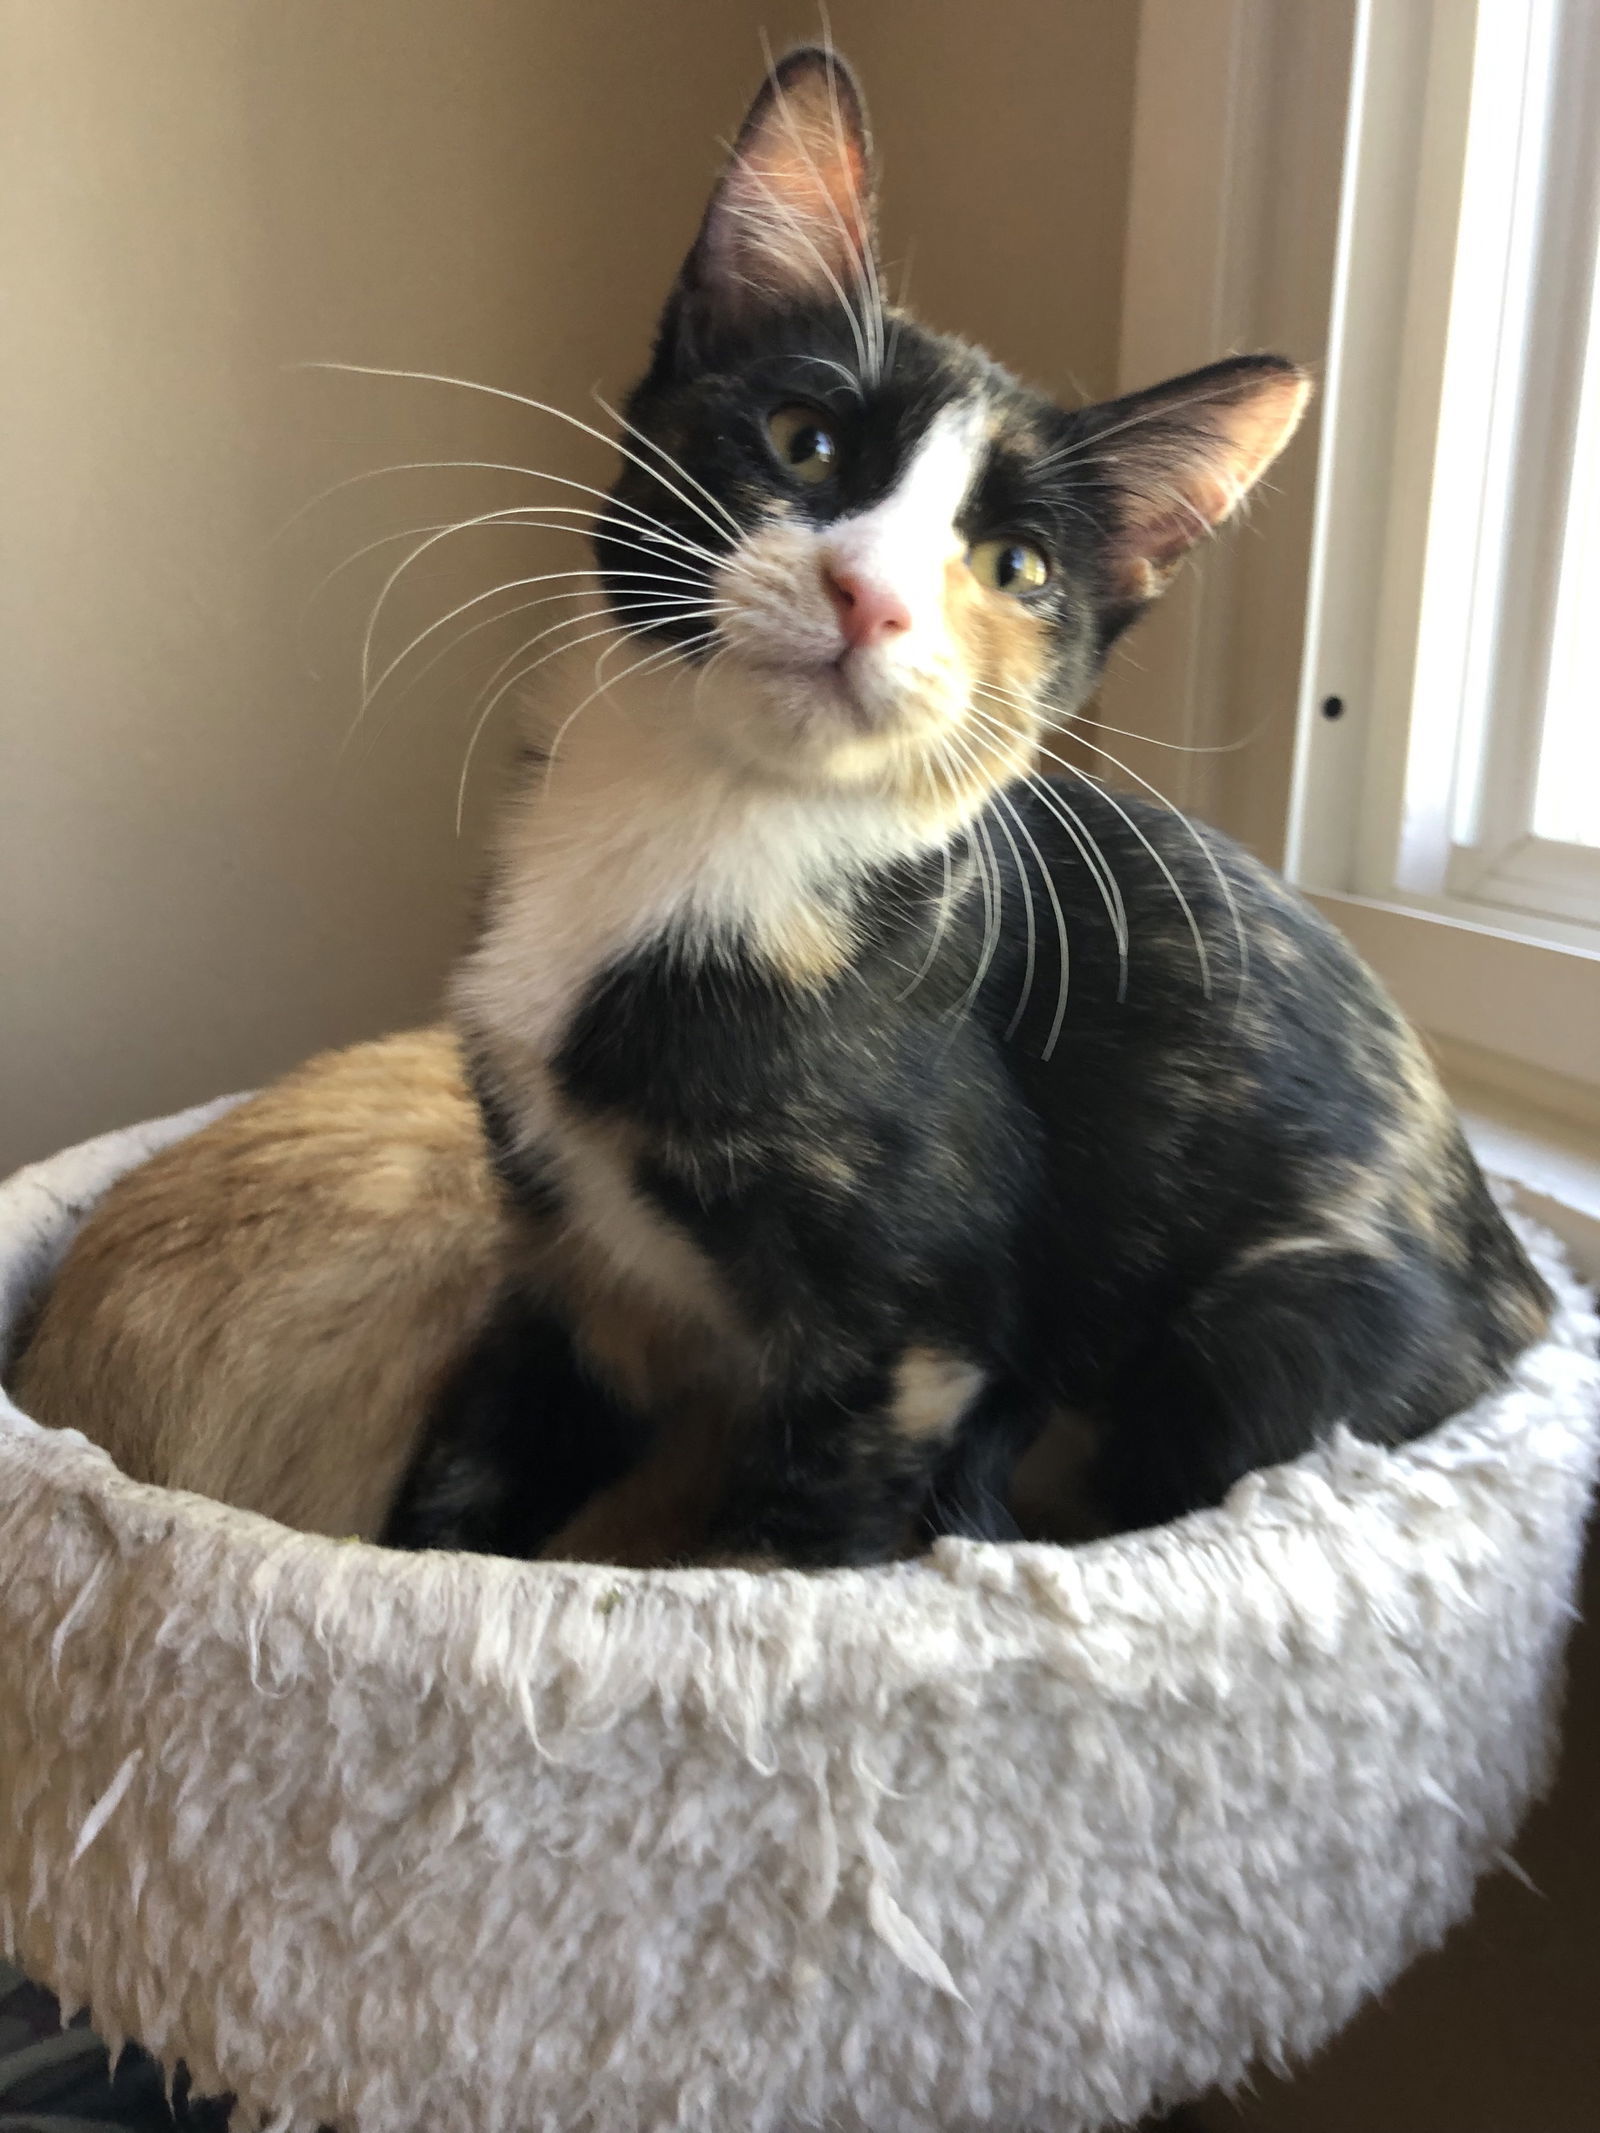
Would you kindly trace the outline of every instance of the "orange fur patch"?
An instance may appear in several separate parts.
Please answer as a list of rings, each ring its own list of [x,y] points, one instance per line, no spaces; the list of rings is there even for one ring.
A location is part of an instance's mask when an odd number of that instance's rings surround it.
[[[373,1538],[381,1527],[439,1384],[487,1318],[505,1270],[510,1230],[451,1033],[427,1029],[321,1057],[121,1179],[84,1225],[59,1272],[18,1370],[16,1398],[42,1422],[82,1429],[136,1479],[196,1491],[309,1531]]]

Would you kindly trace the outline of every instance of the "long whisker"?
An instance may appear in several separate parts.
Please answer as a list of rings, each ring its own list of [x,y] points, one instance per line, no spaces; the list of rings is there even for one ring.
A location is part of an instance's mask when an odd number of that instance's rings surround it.
[[[360,658],[360,717],[372,702],[371,670],[373,641],[383,609],[399,579],[433,548],[452,536],[481,527],[520,517],[523,507],[505,507],[459,520],[425,538],[409,551],[386,577],[369,614],[363,636]]]
[[[364,544],[342,559],[321,577],[302,603],[296,623],[296,643],[302,662],[306,660],[305,635],[314,608],[325,591],[344,573],[369,555],[400,540],[413,539],[420,535],[442,531],[447,522],[432,522],[400,529]]]
[[[908,307],[914,246],[908,239],[901,265],[901,282],[894,313],[890,317],[889,339],[886,354],[886,368],[892,369],[897,356],[902,321]]]
[[[564,503],[546,506],[532,505],[508,507],[498,530],[567,533],[590,539],[606,538],[607,542],[628,546],[651,561],[661,560],[659,548],[643,546],[641,538],[624,535],[596,536],[592,526],[606,514],[587,508]],[[326,572],[308,594],[305,604],[307,612],[336,579],[369,554],[399,541],[449,530],[475,530],[461,520],[439,520],[401,527],[361,545]]]
[[[772,216],[780,216],[790,232],[808,251],[836,297],[845,316],[863,373],[870,376],[872,368],[862,327],[845,290],[818,246],[808,233],[801,219],[754,165],[747,165],[746,171],[767,198],[766,216],[753,204],[725,202],[722,211],[733,215],[748,227],[771,234],[774,227]]]
[[[1098,843],[1064,797],[1035,773],[1023,772],[1021,777],[1065,830],[1095,883],[1113,929],[1119,955],[1119,1001],[1125,998],[1128,978],[1129,933],[1125,907],[1115,874]],[[976,715],[979,707],[969,706]]]
[[[1124,901],[1114,872],[1101,847],[1074,808],[1038,773],[1028,773],[1025,780],[1045,807],[1062,824],[1090,872],[1112,926],[1119,956],[1119,978],[1117,996],[1119,1003],[1126,999],[1129,970],[1129,929]]]
[[[477,743],[493,711],[509,691],[546,663],[550,657],[575,651],[585,644],[612,634],[643,635],[616,621],[557,647],[556,652],[544,655],[529,668],[513,674],[499,687],[485,705],[472,728],[463,762],[457,797],[456,828],[459,836],[462,823],[467,779]],[[607,687],[623,680],[640,668],[636,665],[584,698],[567,717],[558,731],[549,753],[553,764],[555,748],[579,712]],[[664,653],[685,657],[698,644],[716,634],[714,626],[702,639],[690,639],[683,645],[674,644],[661,648]],[[591,618],[569,618],[570,621]]]
[[[986,908],[986,928],[983,949],[972,983],[963,1005],[964,1011],[978,997],[1000,943],[1003,896],[1002,877],[984,814],[981,810],[972,817],[971,827],[981,839],[987,853],[994,883],[994,907],[991,914]],[[983,768],[974,749],[953,731],[945,738],[958,749],[972,770],[982,776]],[[1028,981],[1030,985],[1035,949],[1035,932],[1030,896],[1027,911],[1027,947]],[[1013,842],[1013,857],[1018,856]],[[1019,879],[1022,870],[1018,859]]]
[[[415,634],[378,674],[365,698],[370,703],[382,690],[386,681],[423,644],[459,617],[506,592],[521,590],[533,585],[581,578],[593,586],[597,583],[595,570],[591,566],[534,574],[498,584],[465,599]],[[698,593],[704,591],[700,581],[688,572],[607,570],[608,580],[641,582],[689,588]]]
[[[698,662],[694,690],[691,701],[697,714],[699,710],[701,694],[707,679],[724,658],[729,656],[734,648],[725,642],[703,660]]]
[[[1222,756],[1240,752],[1261,738],[1274,720],[1270,713],[1259,720],[1246,734],[1235,740],[1224,744],[1192,744],[1169,741],[1128,729],[1124,729],[1106,724],[1096,715],[1091,715],[1085,722],[1095,730],[1163,750],[1198,756]],[[1076,726],[1072,730],[1075,735],[1080,729]]]
[[[683,532],[635,503],[613,497],[611,492],[596,485],[515,463],[468,460],[430,460],[396,463],[351,475],[329,486],[298,509],[269,537],[268,546],[281,539],[312,511],[343,490],[387,476],[405,472],[459,470],[504,472],[556,485],[600,499],[608,510],[625,511],[652,531],[653,536],[696,555],[711,565],[720,559]],[[530,507],[525,508],[567,508],[576,511],[577,506]],[[606,513],[590,511],[591,517],[601,517]]]
[[[997,859],[981,810],[971,816],[965,826],[969,849],[977,863],[984,901],[984,931],[979,958],[973,978],[955,1012],[958,1019],[968,1013],[978,996],[999,945],[1003,891]],[[955,732],[948,732],[939,753],[947,758],[950,746],[959,749],[971,767],[978,767],[976,757]]]
[[[659,457],[668,468],[682,479],[720,513],[735,541],[744,540],[746,530],[720,500],[688,471],[677,458],[608,403],[596,388],[591,394],[598,406],[625,432],[634,437]]]
[[[1212,876],[1229,913],[1238,955],[1237,986],[1234,1010],[1237,1014],[1250,973],[1250,954],[1248,937],[1232,884],[1210,845],[1187,815],[1149,781],[1101,746],[1080,733],[1070,736],[1133,781],[1176,819],[1200,854]],[[1076,775],[1086,778],[1087,774],[1078,768]],[[1111,798],[1109,791],[1102,787],[1106,797]]]
[[[490,696],[487,711],[491,712],[509,689],[527,681],[553,658],[570,653],[580,645],[610,633],[611,628],[637,634],[648,626],[648,622],[629,623],[605,602],[585,613],[568,616],[523,641],[496,666],[468,706],[469,713]],[[700,603],[660,595],[649,603],[639,603],[631,612],[636,616],[648,616],[650,622],[693,619],[722,613],[722,603]],[[538,659],[517,669],[498,689],[503,676],[533,648],[565,629],[596,620],[608,615],[608,625],[585,636],[557,644]]]
[[[846,364],[836,359],[809,352],[798,353],[790,359],[798,363],[808,363],[836,371],[851,391],[858,403],[865,404],[866,392],[861,380]]]
[[[317,360],[293,367],[443,384],[501,399],[559,419],[616,452],[671,493],[709,527],[719,543],[726,541],[725,531],[714,519],[656,468],[615,438],[608,438],[602,431],[550,403],[477,381],[425,371]]]
[[[1106,803],[1132,833],[1152,860],[1174,898],[1189,930],[1195,948],[1203,993],[1209,1000],[1212,991],[1210,960],[1203,937],[1191,905],[1165,859],[1137,822],[1109,791],[1096,781],[1096,788]],[[1040,743],[1037,751],[1071,774],[1086,777],[1080,766],[1075,766]],[[986,716],[973,706],[975,716]]]
[[[1061,1030],[1067,1005],[1070,971],[1070,950],[1064,914],[1052,875],[1029,828],[1008,792],[1001,788],[996,794],[997,801],[1011,816],[1018,831],[1029,846],[1051,905],[1056,925],[1058,942],[1058,991],[1054,1016],[1041,1056],[1046,1062],[1051,1058]],[[1026,1003],[1026,994],[1024,1003],[1006,1034],[1010,1037],[1020,1022]]]
[[[1065,918],[1053,877],[1027,824],[1003,785],[995,789],[993,799],[1008,812],[1031,852],[1052,907],[1058,939],[1058,983],[1056,1007],[1041,1058],[1048,1060],[1053,1054],[1064,1019],[1069,988],[1070,954]],[[1027,902],[1028,942],[1025,980],[1018,1006],[1003,1035],[1009,1040],[1016,1032],[1031,996],[1036,958],[1036,923],[1031,889],[1019,850],[1003,820],[998,825],[1008,840]],[[999,738],[1010,739],[978,706],[969,706],[976,716],[993,727]],[[982,775],[984,769],[970,744],[960,743],[970,764]]]
[[[713,631],[679,646],[668,646],[646,655],[615,676],[590,691],[570,712],[559,727],[548,749],[545,778],[547,784],[553,772],[560,745],[580,713],[612,687],[617,686],[658,662],[670,665],[687,663],[689,654],[699,645],[714,635]]]
[[[715,635],[723,615],[735,612],[733,603],[717,599],[699,601],[674,594],[632,600],[619,619],[629,625],[628,634],[634,636],[645,635],[668,624],[694,619],[712,618],[713,626],[710,634]],[[605,663],[615,645],[604,648],[595,662],[595,675],[597,682],[601,677]],[[637,627],[632,626],[636,618],[642,618]]]
[[[1003,1033],[1004,1040],[1008,1041],[1014,1036],[1031,997],[1035,973],[1037,948],[1036,917],[1031,889],[1016,840],[1008,824],[997,813],[995,821],[1010,849],[1019,884],[1023,890],[1026,934],[1024,975],[1015,1010]]]
[[[980,813],[972,818],[970,828],[979,838],[986,861],[986,874],[992,890],[992,900],[986,895],[985,933],[979,960],[970,985],[961,1005],[961,1013],[968,1012],[978,997],[1000,942],[1003,889],[997,860],[984,817]]]
[[[950,839],[949,834],[940,842],[939,851],[944,866],[941,893],[936,906],[933,930],[923,958],[906,986],[896,997],[901,1003],[914,993],[933,967],[949,923],[955,891]],[[943,765],[952,800],[957,790],[957,782],[953,768],[945,758]]]
[[[588,584],[515,604],[469,624],[427,659],[390,698],[390,714],[444,660],[474,635],[548,604],[595,598],[602,602],[581,617],[563,617],[564,622],[595,617],[608,611],[602,591],[590,573],[572,573],[588,578]],[[496,668],[485,686],[490,686],[503,670],[549,633],[542,632],[533,639],[526,639]],[[687,607],[698,607],[701,603],[696,593],[660,596]],[[350,745],[363,720],[359,711],[341,746],[341,755]],[[499,586],[494,591],[510,590],[510,586]]]
[[[1076,764],[1040,742],[1039,753],[1079,779],[1096,784],[1096,789],[1147,851],[1176,900],[1195,945],[1203,992],[1207,998],[1213,997],[1210,956],[1193,909],[1162,854],[1111,791]],[[1229,910],[1239,954],[1239,985],[1242,992],[1249,965],[1248,943],[1234,893],[1213,853],[1185,814],[1147,780],[1075,729],[1069,736],[1133,779],[1179,822],[1204,859]],[[984,692],[1008,701],[1003,693],[982,685]]]
[[[1154,863],[1178,906],[1194,945],[1203,996],[1210,1000],[1213,992],[1211,960],[1202,932],[1192,906],[1166,860],[1142,828],[1107,786],[1096,781],[1096,788],[1105,802],[1132,832]],[[1086,773],[1052,751],[1042,750],[1068,774],[1084,778]]]
[[[565,509],[570,507],[513,506],[458,521],[430,535],[409,552],[386,578],[370,613],[363,639],[360,670],[362,708],[366,708],[382,681],[375,685],[370,680],[372,646],[382,610],[399,579],[430,550],[456,534],[507,521],[520,522],[529,511]],[[583,525],[552,528],[584,534],[592,542],[638,549],[639,543],[631,532],[613,535]],[[649,550],[651,561],[662,560]]]
[[[325,574],[308,598],[312,603],[332,581],[364,556],[396,541],[421,535],[491,529],[568,533],[593,542],[628,549],[652,562],[699,564],[702,552],[691,544],[680,547],[626,521],[619,521],[617,531],[598,531],[609,514],[565,501],[556,504],[507,506],[496,513],[479,518],[430,521],[397,529],[360,547]],[[719,567],[722,559],[706,558],[712,568]]]

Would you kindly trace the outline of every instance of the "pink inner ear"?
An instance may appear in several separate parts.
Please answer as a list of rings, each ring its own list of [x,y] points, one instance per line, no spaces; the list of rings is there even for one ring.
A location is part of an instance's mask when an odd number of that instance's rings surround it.
[[[1266,375],[1249,388],[1193,412],[1193,427],[1184,425],[1184,410],[1176,406],[1165,423],[1158,414],[1143,437],[1135,427],[1115,457],[1115,474],[1124,487],[1121,570],[1132,598],[1151,598],[1180,557],[1235,510],[1291,438],[1310,396],[1310,382],[1301,372],[1285,371]]]
[[[713,260],[736,284],[782,297],[814,295],[857,284],[872,246],[866,149],[824,71],[820,68],[782,86],[775,84],[749,120],[710,214],[707,237]]]

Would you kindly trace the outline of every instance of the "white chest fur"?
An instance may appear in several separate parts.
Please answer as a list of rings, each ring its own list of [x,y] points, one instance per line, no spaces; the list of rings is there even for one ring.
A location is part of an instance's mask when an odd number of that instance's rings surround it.
[[[605,970],[651,941],[688,958],[740,949],[788,969],[801,966],[837,915],[841,882],[907,848],[907,835],[890,806],[863,795],[821,797],[760,782],[694,736],[684,690],[660,683],[649,693],[606,692],[573,724],[547,774],[536,772],[506,818],[498,883],[483,938],[458,973],[452,994],[459,1021],[491,1068],[517,1148],[550,1167],[563,1204],[559,1248],[563,1285],[600,1346],[599,1317],[646,1311],[663,1326],[714,1333],[720,1354],[749,1346],[716,1272],[685,1231],[660,1213],[635,1185],[642,1136],[635,1121],[583,1110],[560,1087],[552,1069],[582,1005]]]

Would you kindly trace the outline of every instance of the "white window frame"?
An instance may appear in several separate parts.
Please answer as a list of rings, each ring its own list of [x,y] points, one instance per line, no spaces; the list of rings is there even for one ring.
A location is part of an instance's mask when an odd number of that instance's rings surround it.
[[[1359,581],[1345,613],[1330,592],[1313,689],[1314,713],[1303,723],[1288,864],[1304,882],[1581,948],[1600,949],[1600,850],[1533,835],[1534,791],[1560,556],[1557,539],[1578,417],[1577,360],[1593,292],[1559,270],[1574,251],[1592,258],[1600,216],[1600,42],[1569,0],[1434,0],[1434,4],[1364,11],[1349,147],[1348,209],[1334,318],[1335,352],[1345,358],[1323,475],[1335,493],[1318,541],[1318,577]],[[1487,97],[1494,129],[1485,155],[1481,108],[1470,155],[1467,114]],[[1373,431],[1372,408],[1390,411],[1390,450]],[[1320,712],[1329,698],[1346,706],[1341,733]],[[1367,434],[1350,432],[1355,397],[1365,403]]]
[[[1554,1107],[1593,1118],[1600,1089],[1600,954],[1550,916],[1531,940],[1511,906],[1488,907],[1462,872],[1419,889],[1373,867],[1396,823],[1373,823],[1371,764],[1389,749],[1394,793],[1410,734],[1391,706],[1410,702],[1461,165],[1452,174],[1444,128],[1461,125],[1475,0],[1142,0],[1121,373],[1130,386],[1231,347],[1278,346],[1324,365],[1316,447],[1297,446],[1263,512],[1276,566],[1209,559],[1134,671],[1114,678],[1108,715],[1119,725],[1180,742],[1226,745],[1291,700],[1297,704],[1292,769],[1286,747],[1197,759],[1169,791],[1276,859],[1347,933],[1428,1033],[1470,1054],[1475,1077],[1502,1078]],[[1500,845],[1497,888],[1513,890],[1520,854]],[[1339,196],[1338,217],[1317,221],[1313,204]],[[1323,716],[1329,696],[1343,700],[1342,718]]]

